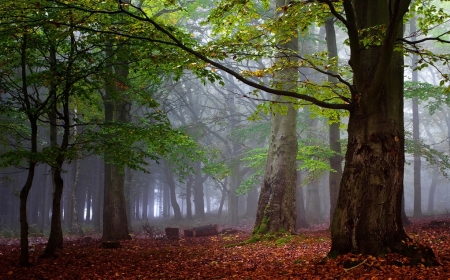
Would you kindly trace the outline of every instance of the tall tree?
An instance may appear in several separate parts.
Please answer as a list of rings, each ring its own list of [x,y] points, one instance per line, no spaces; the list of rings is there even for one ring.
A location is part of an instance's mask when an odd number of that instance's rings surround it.
[[[333,97],[271,87],[254,80],[269,74],[274,74],[275,67],[268,68],[263,71],[249,71],[240,73],[220,62],[231,54],[237,57],[247,52],[235,49],[241,47],[248,51],[250,42],[252,51],[246,58],[258,57],[265,50],[261,46],[272,42],[278,52],[283,41],[273,40],[274,25],[249,20],[254,25],[242,24],[237,27],[254,28],[249,32],[236,32],[236,25],[228,24],[233,18],[242,23],[247,13],[254,16],[246,7],[248,1],[230,4],[230,0],[222,0],[207,21],[220,26],[215,31],[218,36],[214,41],[199,45],[190,36],[147,16],[144,10],[129,10],[119,6],[119,11],[143,23],[147,23],[163,36],[164,42],[158,42],[178,47],[190,55],[207,63],[211,70],[208,77],[213,81],[217,78],[214,73],[217,68],[224,71],[250,86],[273,94],[298,98],[324,108],[349,110],[348,141],[345,162],[338,200],[331,229],[332,235],[332,252],[340,254],[351,252],[376,255],[382,254],[385,247],[407,255],[418,252],[428,264],[437,264],[431,249],[416,246],[408,251],[409,238],[404,231],[401,218],[401,203],[403,191],[404,153],[403,95],[403,55],[399,41],[414,47],[405,50],[420,52],[420,48],[414,49],[421,42],[401,39],[403,19],[411,3],[410,0],[385,1],[345,0],[336,2],[325,0],[298,2],[282,7],[286,20],[276,21],[280,24],[286,23],[285,30],[292,30],[292,23],[304,18],[298,16],[304,7],[309,6],[308,13],[315,16],[322,15],[325,7],[343,24],[347,32],[350,52],[349,68],[353,79],[345,79],[345,69],[339,71],[338,80],[349,90],[349,97],[337,88],[333,88]],[[330,75],[327,65],[311,57],[303,60],[307,64],[316,69]],[[242,45],[229,44],[225,42],[234,42],[230,37],[245,39],[248,44]],[[140,39],[155,42],[156,37],[141,36]],[[428,39],[446,42],[441,36]],[[421,51],[421,55],[429,57],[434,54]],[[439,59],[448,60],[447,56],[440,56]],[[443,23],[438,18],[432,22]],[[442,83],[449,77],[444,75]],[[129,32],[129,37],[137,34]],[[89,13],[96,12],[91,9]]]
[[[102,241],[104,244],[121,240],[132,239],[129,234],[125,194],[125,167],[113,162],[109,158],[111,151],[106,151],[105,158],[105,167],[103,218],[103,228]],[[117,49],[125,47],[121,44],[117,46],[115,51],[110,37],[106,47],[105,54],[108,59],[106,64],[104,104],[105,110],[105,121],[111,123],[118,122],[129,123],[129,117],[130,103],[122,96],[118,94],[128,87],[126,79],[128,78],[128,66],[126,61],[122,61],[116,57],[121,55]],[[109,137],[117,138],[120,136],[114,134]]]
[[[413,140],[416,147],[413,154],[414,160],[414,176],[414,217],[422,217],[422,210],[421,203],[422,205],[421,186],[421,155],[419,147],[420,143],[420,133],[419,128],[420,124],[419,115],[419,97],[413,97],[412,100],[413,122]],[[418,82],[418,70],[416,69],[418,60],[417,54],[413,53],[411,58],[412,72],[412,82]],[[417,20],[414,16],[410,21],[410,34],[412,34],[412,40],[416,40],[416,34],[417,30],[416,25]]]
[[[278,96],[272,96],[273,103],[283,102],[287,108],[286,112],[275,111],[271,112],[271,132],[270,141],[264,177],[259,199],[255,224],[253,234],[277,233],[283,231],[292,233],[295,231],[296,215],[296,185],[297,183],[296,158],[298,146],[296,128],[297,114],[297,110],[288,99]],[[296,80],[297,72],[292,70],[287,70],[276,74],[275,82],[277,87],[281,89],[288,90],[296,87]],[[295,36],[280,47],[290,50],[295,53],[298,49],[298,40]],[[288,5],[291,1],[277,0],[275,3],[278,17],[281,17],[283,13],[281,8]],[[274,63],[289,63],[293,62],[297,59],[294,55],[286,58],[280,58]]]
[[[332,122],[329,126],[329,140],[330,148],[334,151],[334,155],[330,159],[330,168],[335,171],[330,172],[329,179],[330,207],[330,224],[331,224],[334,214],[339,193],[339,186],[342,175],[342,158],[341,154],[340,131],[340,119],[337,113],[337,120],[331,120]],[[326,39],[329,62],[334,65],[331,69],[337,69],[339,59],[338,56],[338,52],[336,40],[336,35],[334,25],[335,17],[328,17],[325,21]],[[338,84],[338,79],[332,75],[328,75],[328,81],[332,84]],[[329,71],[336,76],[337,72]]]

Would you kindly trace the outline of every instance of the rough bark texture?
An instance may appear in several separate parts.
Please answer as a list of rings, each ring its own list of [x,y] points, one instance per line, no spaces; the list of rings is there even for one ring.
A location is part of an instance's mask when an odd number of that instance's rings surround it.
[[[424,248],[416,250],[417,246],[409,247],[410,241],[403,228],[401,212],[403,189],[404,157],[403,90],[403,55],[394,51],[394,45],[397,37],[401,32],[403,14],[407,11],[409,1],[399,0],[390,8],[388,2],[379,0],[375,1],[354,0],[345,1],[344,5],[349,25],[350,44],[352,48],[350,63],[354,72],[353,100],[348,127],[348,144],[345,158],[346,162],[341,183],[338,201],[331,229],[332,235],[332,245],[331,252],[340,254],[350,252],[377,256],[386,253],[389,248],[408,256],[425,258],[426,264],[437,264],[436,260],[431,250]],[[361,48],[356,34],[358,30],[383,24],[387,26],[385,38],[379,47]]]
[[[260,194],[254,231],[255,234],[276,233],[282,231],[291,232],[295,232],[296,212],[296,197],[295,193],[296,189],[296,157],[298,146],[295,126],[297,113],[293,106],[289,105],[288,111],[287,115],[274,114],[272,117],[271,141],[269,149],[264,179]],[[279,96],[274,99],[280,99]]]
[[[253,234],[273,234],[281,232],[295,232],[296,214],[296,180],[297,176],[296,167],[296,159],[298,148],[296,128],[297,110],[288,102],[286,115],[275,112],[271,112],[271,130],[269,148],[263,183],[261,188]],[[297,76],[298,72],[291,69],[277,73],[275,81],[277,87],[289,90],[296,87]],[[298,42],[297,38],[293,38],[282,47],[296,51],[298,50]],[[275,3],[277,8],[288,5],[290,1],[286,0],[276,0]],[[272,100],[276,103],[280,101],[286,101],[285,97],[273,96]],[[281,55],[279,59],[296,60],[296,57],[286,56]]]

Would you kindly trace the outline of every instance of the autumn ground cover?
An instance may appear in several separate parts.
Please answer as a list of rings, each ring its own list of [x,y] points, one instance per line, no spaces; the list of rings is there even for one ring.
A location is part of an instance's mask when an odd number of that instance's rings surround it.
[[[38,256],[43,252],[46,239],[34,237],[31,241],[31,258],[33,265],[29,267],[18,266],[19,252],[18,239],[2,239],[0,243],[0,279],[450,279],[450,217],[442,216],[414,220],[412,225],[406,227],[408,234],[415,239],[432,247],[437,255],[442,265],[438,267],[427,267],[420,265],[410,266],[406,258],[393,254],[387,254],[384,258],[367,257],[355,255],[340,256],[334,259],[325,259],[330,247],[329,232],[326,225],[315,226],[307,230],[301,230],[298,235],[246,244],[239,243],[249,239],[251,224],[246,224],[220,235],[205,237],[183,238],[172,240],[156,235],[151,236],[143,230],[134,236],[133,240],[121,242],[123,248],[113,249],[100,249],[100,236],[78,237],[65,237],[64,250],[60,252],[57,258],[49,259],[42,259]],[[443,221],[438,223],[432,221]]]

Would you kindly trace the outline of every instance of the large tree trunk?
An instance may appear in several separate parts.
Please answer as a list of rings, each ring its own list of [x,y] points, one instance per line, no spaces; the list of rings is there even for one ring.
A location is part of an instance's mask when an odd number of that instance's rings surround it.
[[[296,122],[297,112],[292,105],[288,105],[288,110],[287,115],[272,114],[271,127],[271,139],[263,183],[260,194],[254,230],[253,234],[277,233],[281,231],[291,232],[295,232],[296,213],[296,158],[298,146],[296,131]],[[279,101],[282,97],[274,97],[275,101]]]
[[[253,234],[259,234],[286,232],[294,233],[296,220],[296,181],[297,176],[296,167],[296,159],[298,148],[297,135],[296,131],[297,111],[291,103],[287,103],[287,111],[285,115],[274,112],[271,113],[271,128],[270,141],[267,160],[263,182],[260,193],[255,224]],[[277,87],[289,90],[297,86],[297,71],[289,70],[278,72],[275,81]],[[292,38],[289,42],[285,43],[283,47],[294,51],[298,51],[298,38]],[[275,0],[276,8],[280,8],[290,3],[290,1],[284,0]],[[284,57],[282,54],[278,60],[285,60],[294,61],[298,58],[289,56]],[[276,103],[282,101],[286,101],[285,97],[273,96],[272,100]]]
[[[344,169],[338,201],[331,228],[332,252],[340,254],[351,252],[378,256],[388,251],[389,248],[402,254],[425,259],[427,264],[437,264],[433,253],[428,247],[417,250],[408,247],[408,237],[404,231],[401,216],[402,197],[403,193],[404,153],[403,92],[403,53],[393,51],[396,39],[401,34],[403,15],[408,10],[409,2],[401,0],[394,2],[399,6],[389,7],[389,2],[379,0],[375,1],[354,0],[345,2],[345,11],[349,18],[349,40],[352,47],[350,63],[354,74],[352,93],[352,103],[348,126],[348,142]],[[384,43],[378,47],[363,48],[359,47],[358,30],[386,24]],[[393,8],[396,14],[391,14]]]

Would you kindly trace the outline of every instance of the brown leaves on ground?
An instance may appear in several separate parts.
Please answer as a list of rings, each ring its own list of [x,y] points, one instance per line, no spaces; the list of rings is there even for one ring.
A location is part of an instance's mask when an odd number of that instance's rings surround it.
[[[438,267],[410,266],[407,258],[394,254],[389,254],[384,258],[348,254],[334,259],[325,259],[330,247],[329,232],[325,228],[305,231],[295,236],[289,236],[275,240],[242,245],[235,245],[250,238],[250,233],[241,231],[208,237],[186,238],[174,240],[137,237],[133,240],[121,242],[123,248],[115,249],[100,249],[100,238],[65,239],[65,248],[55,259],[40,259],[39,255],[44,251],[45,240],[34,239],[30,249],[30,254],[33,265],[29,267],[18,267],[19,249],[17,240],[2,240],[0,247],[0,279],[450,279],[450,229],[447,220],[446,226],[430,226],[430,220],[422,219],[413,222],[412,226],[407,227],[407,231],[414,240],[432,247],[442,264]]]

